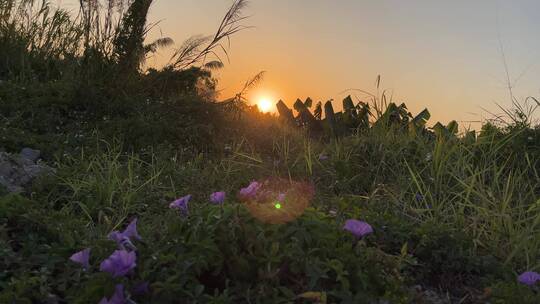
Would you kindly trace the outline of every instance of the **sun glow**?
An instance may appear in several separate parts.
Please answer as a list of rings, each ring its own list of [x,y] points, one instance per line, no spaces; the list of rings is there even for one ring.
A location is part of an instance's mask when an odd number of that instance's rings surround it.
[[[273,105],[269,98],[264,97],[259,99],[257,105],[260,111],[266,113],[271,111],[273,106]]]

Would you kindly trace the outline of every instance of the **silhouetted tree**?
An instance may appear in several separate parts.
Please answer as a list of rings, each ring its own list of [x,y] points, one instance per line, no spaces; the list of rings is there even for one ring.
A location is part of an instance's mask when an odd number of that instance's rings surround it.
[[[119,67],[123,72],[134,73],[138,71],[146,55],[145,50],[144,41],[147,31],[146,22],[147,24],[147,15],[153,0],[134,0],[130,6],[124,18],[120,29],[114,43],[115,50],[114,51],[118,61]]]

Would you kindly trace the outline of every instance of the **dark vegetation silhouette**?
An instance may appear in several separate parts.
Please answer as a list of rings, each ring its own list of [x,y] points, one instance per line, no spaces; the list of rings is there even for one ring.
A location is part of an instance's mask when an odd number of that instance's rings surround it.
[[[276,114],[263,114],[246,99],[247,92],[261,82],[266,72],[255,73],[235,96],[221,99],[213,72],[227,64],[231,37],[244,29],[246,0],[234,0],[213,35],[191,37],[177,47],[169,61],[161,68],[146,68],[146,60],[164,48],[175,48],[175,42],[167,36],[149,42],[146,35],[157,25],[147,22],[152,0],[80,0],[80,11],[70,12],[56,8],[47,0],[0,0],[0,178],[6,170],[6,155],[16,155],[24,146],[42,150],[42,161],[54,167],[54,174],[37,179],[21,193],[10,193],[0,185],[0,303],[97,303],[120,289],[121,296],[140,303],[539,303],[538,286],[526,286],[515,279],[521,272],[540,270],[540,131],[532,117],[539,101],[532,97],[521,103],[512,96],[512,105],[476,130],[460,130],[457,121],[429,125],[430,113],[427,108],[414,116],[404,103],[394,101],[385,92],[374,94],[355,89],[367,98],[345,97],[338,112],[333,101],[298,100],[290,106],[279,100]],[[279,208],[260,206],[237,193],[252,181],[274,181],[276,192],[289,183],[300,206],[285,218],[277,212],[288,212],[290,197],[282,200]],[[113,277],[99,266],[117,248],[136,251],[136,267],[123,276]],[[349,219],[362,220],[373,226],[373,233],[358,238],[342,228]],[[86,248],[92,249],[86,270],[68,258]],[[182,203],[189,193],[194,197],[181,212],[167,208],[171,202]],[[215,205],[207,198],[218,190],[227,193],[222,205]],[[111,232],[131,234],[117,244],[107,237]],[[129,232],[127,224],[137,219],[138,233]],[[255,209],[260,218],[268,218],[279,225],[265,223],[252,216]],[[376,78],[376,91],[381,91],[381,77]]]
[[[211,71],[224,66],[220,58],[227,55],[226,42],[230,36],[245,28],[240,22],[246,18],[241,13],[247,1],[233,1],[214,36],[189,38],[174,53],[169,63],[161,69],[144,69],[145,60],[160,48],[173,46],[172,39],[164,37],[145,45],[146,35],[153,26],[147,23],[147,14],[152,1],[80,1],[80,13],[74,18],[68,12],[54,9],[48,1],[10,1],[2,1],[2,38],[0,74],[5,79],[18,79],[17,85],[6,87],[5,94],[16,96],[27,94],[48,96],[49,100],[30,106],[32,99],[24,103],[6,97],[2,105],[6,111],[16,112],[21,119],[13,123],[34,131],[38,141],[41,134],[57,134],[83,129],[98,129],[106,138],[124,137],[126,144],[135,148],[158,144],[185,144],[202,149],[209,149],[217,144],[213,140],[225,137],[219,136],[242,128],[241,123],[227,119],[231,107],[240,107],[237,103],[227,105],[228,111],[216,103],[216,82]],[[12,148],[17,145],[15,136]]]

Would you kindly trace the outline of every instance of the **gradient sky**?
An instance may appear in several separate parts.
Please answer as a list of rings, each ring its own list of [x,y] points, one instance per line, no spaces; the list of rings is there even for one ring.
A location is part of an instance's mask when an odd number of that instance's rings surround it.
[[[256,100],[264,96],[277,100],[282,99],[291,105],[297,97],[324,101],[333,98],[341,103],[342,91],[353,87],[376,93],[375,81],[378,74],[382,77],[382,88],[392,91],[395,101],[405,102],[414,114],[426,107],[432,112],[432,122],[439,120],[445,123],[453,119],[460,121],[478,120],[490,116],[482,108],[498,112],[495,102],[505,105],[509,104],[505,72],[499,40],[502,42],[512,81],[518,80],[515,84],[515,95],[519,98],[540,95],[540,0],[497,1],[493,0],[290,0],[252,0],[244,14],[252,16],[244,23],[255,27],[237,34],[231,39],[230,62],[218,74],[222,98],[233,96],[248,78],[263,70],[267,71],[265,79],[257,88],[252,90],[249,97]],[[213,33],[232,0],[156,0],[151,10],[150,21],[162,20],[150,35],[150,39],[163,35],[173,38],[178,46],[191,35]],[[161,55],[149,60],[153,64],[163,64],[171,51],[163,51]]]

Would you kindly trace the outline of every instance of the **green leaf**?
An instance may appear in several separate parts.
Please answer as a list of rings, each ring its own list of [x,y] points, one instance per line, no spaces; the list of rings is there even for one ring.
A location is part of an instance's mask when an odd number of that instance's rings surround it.
[[[313,103],[312,99],[309,96],[304,103],[304,106],[308,108],[311,108]]]

